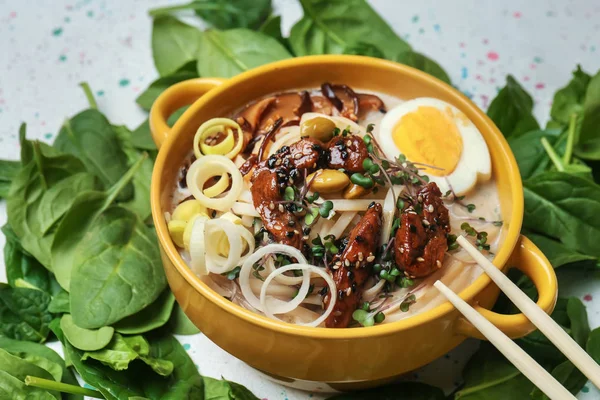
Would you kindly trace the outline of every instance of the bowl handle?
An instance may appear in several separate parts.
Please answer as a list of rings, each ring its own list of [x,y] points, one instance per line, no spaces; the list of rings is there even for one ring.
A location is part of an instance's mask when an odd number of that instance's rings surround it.
[[[196,78],[180,82],[170,87],[158,96],[153,105],[150,112],[149,121],[153,139],[159,149],[168,135],[171,128],[168,126],[167,121],[171,114],[180,108],[191,104],[207,92],[226,81],[225,79],[217,78]]]
[[[507,265],[516,267],[531,279],[535,285],[539,295],[537,305],[548,313],[552,312],[556,303],[558,290],[556,276],[553,268],[548,260],[535,244],[522,235],[509,260]],[[535,330],[535,326],[522,314],[505,315],[494,312],[475,304],[474,308],[503,332],[511,338],[520,338]],[[455,330],[458,334],[486,340],[472,324],[460,316],[455,325]]]

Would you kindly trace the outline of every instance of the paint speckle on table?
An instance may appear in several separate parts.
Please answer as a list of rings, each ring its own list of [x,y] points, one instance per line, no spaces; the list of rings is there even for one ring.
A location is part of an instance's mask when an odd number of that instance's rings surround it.
[[[497,61],[499,59],[499,55],[498,53],[494,51],[491,51],[487,53],[487,59],[491,61]]]
[[[130,84],[130,80],[125,78],[124,78],[119,81],[119,86],[124,87],[128,86]]]
[[[591,302],[593,300],[593,296],[591,294],[587,294],[583,296],[584,301],[589,302]]]
[[[191,347],[190,344],[186,343],[187,344],[183,344],[183,348],[187,351],[189,351]]]
[[[59,28],[55,28],[52,32],[52,35],[56,37],[60,36],[63,32],[63,30],[60,26]]]

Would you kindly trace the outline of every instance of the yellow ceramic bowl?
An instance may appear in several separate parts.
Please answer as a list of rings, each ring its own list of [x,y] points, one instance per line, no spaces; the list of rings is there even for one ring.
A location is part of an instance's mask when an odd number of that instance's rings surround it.
[[[179,83],[166,90],[156,101],[151,111],[150,122],[155,142],[160,149],[153,173],[151,195],[153,217],[161,247],[163,264],[170,286],[183,310],[202,332],[221,348],[259,370],[286,380],[320,381],[348,388],[350,384],[373,385],[424,365],[446,353],[468,337],[480,337],[477,331],[448,303],[408,319],[367,328],[335,329],[302,327],[272,320],[237,306],[211,290],[189,270],[169,236],[164,214],[169,207],[179,168],[192,149],[192,141],[198,126],[210,118],[226,116],[250,101],[275,92],[318,87],[325,81],[344,83],[356,90],[368,89],[407,99],[419,97],[433,97],[449,102],[466,114],[484,136],[491,153],[493,176],[498,188],[504,220],[505,240],[495,257],[494,264],[505,271],[516,266],[533,280],[539,292],[538,305],[547,312],[552,312],[557,296],[556,276],[547,259],[532,242],[520,235],[523,213],[523,189],[517,165],[508,144],[491,120],[462,94],[448,85],[418,70],[385,60],[356,56],[331,55],[295,58],[259,67],[228,80],[200,78]],[[524,315],[502,315],[489,311],[500,291],[487,276],[482,276],[459,294],[505,333],[514,338],[526,335],[534,329]],[[171,129],[166,124],[168,115],[187,104],[192,104]]]

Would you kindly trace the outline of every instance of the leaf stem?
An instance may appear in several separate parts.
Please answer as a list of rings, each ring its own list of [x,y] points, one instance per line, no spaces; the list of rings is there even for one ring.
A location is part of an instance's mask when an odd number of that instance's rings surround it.
[[[78,85],[82,88],[91,108],[94,109],[98,109],[97,103],[94,97],[91,89],[87,82],[82,82]]]
[[[565,170],[564,166],[560,158],[554,149],[548,141],[546,137],[541,138],[541,140],[543,146],[549,157],[558,171],[562,171],[561,172]]]
[[[189,3],[170,6],[152,9],[149,11],[149,15],[153,17],[172,14],[174,12],[185,10],[217,10],[222,9],[218,6],[208,4],[204,4],[197,1],[193,1]]]
[[[104,209],[110,205],[115,199],[119,194],[124,187],[129,183],[134,176],[137,171],[148,156],[148,152],[144,152],[139,159],[125,174],[125,175],[110,188],[107,193],[108,195],[106,200],[104,204]]]
[[[47,184],[43,169],[43,165],[40,146],[38,141],[37,140],[32,142],[33,148],[33,153],[35,162],[38,169],[39,170],[41,185],[44,190],[48,190],[48,184]]]
[[[570,117],[567,136],[567,142],[565,152],[563,156],[563,162],[565,166],[570,164],[573,151],[577,118],[577,114],[573,113]]]
[[[47,390],[86,396],[101,399],[105,399],[105,397],[98,391],[73,385],[63,383],[41,378],[30,376],[26,376],[25,381],[25,385],[36,387]]]

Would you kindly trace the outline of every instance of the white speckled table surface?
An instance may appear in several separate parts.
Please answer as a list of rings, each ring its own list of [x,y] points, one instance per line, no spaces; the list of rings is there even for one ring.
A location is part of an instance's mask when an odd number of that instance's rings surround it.
[[[166,0],[80,0],[30,1],[0,0],[0,159],[17,159],[19,152],[17,129],[22,120],[28,123],[28,137],[51,142],[65,118],[83,109],[87,104],[78,82],[87,81],[93,88],[100,108],[112,122],[135,127],[146,117],[134,100],[157,76],[152,60],[150,44],[151,22],[146,10],[170,2]],[[536,115],[543,124],[548,115],[553,93],[570,79],[570,73],[578,63],[590,73],[600,69],[600,3],[588,0],[567,1],[533,0],[526,2],[514,0],[501,2],[466,0],[447,2],[436,1],[372,0],[371,4],[416,50],[430,56],[444,67],[457,87],[485,109],[508,74],[514,75],[534,97]],[[320,395],[285,388],[265,380],[249,367],[225,352],[201,335],[179,338],[204,375],[223,377],[243,384],[261,398],[270,400],[324,398]],[[477,343],[472,341],[414,374],[415,378],[450,389],[460,383],[462,366]],[[600,326],[600,276],[565,275],[561,272],[561,295],[578,295],[587,307],[590,323],[594,327]],[[300,17],[301,10],[294,0],[275,0],[276,9],[283,16],[284,32]],[[600,393],[589,383],[579,395],[580,399],[600,399]],[[4,203],[0,201],[0,226],[6,219]],[[6,281],[3,261],[0,261],[0,281]],[[0,247],[5,243],[0,234]]]

